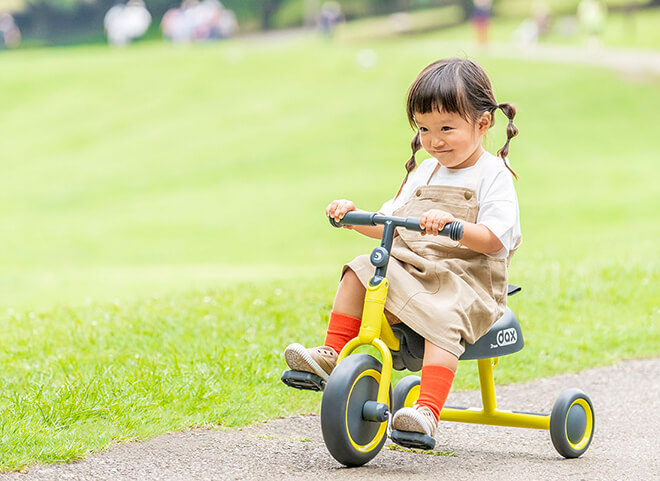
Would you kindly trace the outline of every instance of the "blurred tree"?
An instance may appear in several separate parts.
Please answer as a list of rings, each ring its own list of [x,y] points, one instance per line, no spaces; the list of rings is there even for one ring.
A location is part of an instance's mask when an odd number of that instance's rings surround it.
[[[463,12],[463,16],[464,20],[469,20],[472,16],[474,5],[474,4],[473,0],[460,0],[460,6]]]
[[[26,12],[29,13],[32,25],[32,34],[37,37],[44,38],[48,36],[51,30],[51,24],[59,12],[71,12],[77,5],[76,0],[46,0],[32,1],[28,0],[26,3]]]
[[[251,0],[259,5],[260,5],[261,13],[261,24],[263,29],[266,30],[270,29],[272,26],[272,21],[274,16],[278,9],[282,6],[283,0]]]
[[[263,30],[267,30],[273,28],[273,20],[278,10],[282,7],[286,0],[222,0],[224,6],[235,11],[238,16],[255,16],[259,18],[260,25]]]

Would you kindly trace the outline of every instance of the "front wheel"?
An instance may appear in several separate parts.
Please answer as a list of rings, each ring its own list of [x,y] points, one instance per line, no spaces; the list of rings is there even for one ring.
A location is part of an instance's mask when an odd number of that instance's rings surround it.
[[[595,425],[595,420],[593,406],[589,397],[581,390],[573,388],[563,391],[554,403],[550,418],[550,433],[553,444],[558,452],[566,458],[577,458],[587,450],[593,437]]]
[[[366,421],[363,417],[363,406],[368,401],[376,401],[381,377],[381,363],[372,356],[362,353],[349,356],[339,363],[328,379],[323,396],[321,408],[321,424],[324,441],[331,455],[340,463],[347,466],[360,466],[368,462],[378,454],[387,439],[387,422]]]

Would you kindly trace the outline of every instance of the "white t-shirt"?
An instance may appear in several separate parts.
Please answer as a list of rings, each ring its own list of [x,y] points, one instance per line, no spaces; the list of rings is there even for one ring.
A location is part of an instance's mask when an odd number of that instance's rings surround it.
[[[485,225],[502,242],[503,248],[490,256],[498,258],[506,258],[511,250],[516,249],[520,244],[522,239],[520,223],[518,202],[512,175],[505,166],[503,160],[485,151],[473,166],[460,169],[453,169],[441,166],[429,181],[427,185],[442,185],[472,188],[476,190],[479,207],[477,224]],[[379,211],[385,215],[390,215],[409,200],[418,187],[425,185],[431,174],[438,164],[437,159],[430,158],[423,161],[409,176],[398,198],[385,202]]]

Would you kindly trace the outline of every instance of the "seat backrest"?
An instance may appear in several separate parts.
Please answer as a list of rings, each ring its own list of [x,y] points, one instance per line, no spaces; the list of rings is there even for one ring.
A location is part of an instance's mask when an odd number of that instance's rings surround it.
[[[498,357],[508,355],[520,351],[524,346],[524,342],[521,327],[515,315],[511,309],[507,307],[502,317],[479,339],[473,344],[466,344],[466,350],[458,360],[467,360]]]

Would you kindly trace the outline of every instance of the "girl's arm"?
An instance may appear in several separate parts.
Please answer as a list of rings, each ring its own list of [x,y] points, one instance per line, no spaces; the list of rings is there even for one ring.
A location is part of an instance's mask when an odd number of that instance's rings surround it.
[[[354,226],[347,226],[347,228],[354,230],[368,237],[377,239],[381,239],[383,234],[384,227],[383,225],[369,226],[356,225]]]
[[[501,250],[503,246],[501,242],[489,228],[482,224],[476,224],[462,221],[464,228],[464,235],[460,242],[466,247],[474,251],[485,254],[493,254]]]
[[[503,246],[500,240],[484,225],[461,221],[464,226],[464,232],[463,237],[460,242],[466,247],[476,252],[487,254],[493,254],[501,250]],[[454,216],[446,212],[436,209],[432,209],[423,214],[420,218],[420,226],[425,229],[427,234],[436,235],[446,224],[457,220]]]

